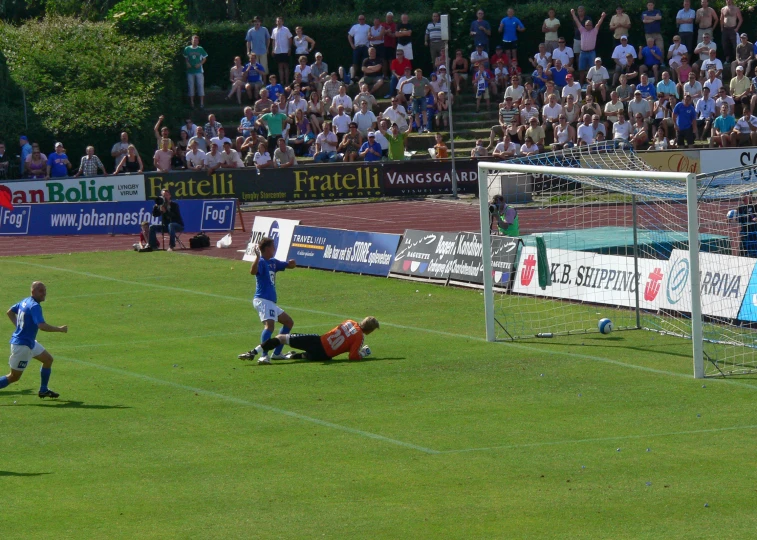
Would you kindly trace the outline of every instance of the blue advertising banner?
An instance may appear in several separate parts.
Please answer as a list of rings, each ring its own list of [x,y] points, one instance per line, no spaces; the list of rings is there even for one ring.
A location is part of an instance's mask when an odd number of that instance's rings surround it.
[[[345,230],[304,226],[297,225],[294,230],[288,257],[295,259],[298,266],[300,266],[387,277],[400,239],[400,235],[392,234],[362,232]]]
[[[17,204],[12,211],[0,207],[0,236],[38,236],[104,234],[139,234],[141,222],[147,221],[153,224],[160,224],[160,218],[152,217],[153,201],[131,201],[125,202],[73,203]],[[229,231],[234,227],[236,200],[178,200],[179,207],[187,232]]]
[[[738,316],[738,319],[742,321],[757,322],[757,265],[755,265],[748,283]]]

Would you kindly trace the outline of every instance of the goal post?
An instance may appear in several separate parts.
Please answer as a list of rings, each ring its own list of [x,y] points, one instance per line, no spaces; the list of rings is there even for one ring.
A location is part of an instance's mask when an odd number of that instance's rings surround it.
[[[700,245],[698,203],[699,192],[696,174],[688,173],[659,172],[644,166],[639,167],[636,160],[631,167],[621,159],[598,162],[590,158],[571,163],[599,165],[603,168],[564,167],[547,164],[527,164],[515,162],[479,162],[478,167],[480,214],[480,223],[482,246],[485,315],[486,319],[486,340],[496,341],[496,319],[491,242],[491,219],[489,208],[491,179],[513,179],[524,176],[559,178],[563,181],[578,184],[596,184],[605,187],[609,184],[633,200],[633,244],[634,254],[633,287],[636,299],[636,326],[638,327],[639,280],[638,263],[635,256],[637,245],[636,203],[636,189],[643,194],[649,185],[659,184],[675,193],[681,202],[686,201],[686,221],[680,225],[687,229],[688,271],[691,286],[690,305],[690,332],[695,378],[705,377],[704,362],[699,253]],[[613,164],[627,165],[629,169],[612,168]],[[551,163],[549,158],[541,158],[542,163]],[[575,204],[587,205],[584,200]],[[558,164],[566,160],[553,160]],[[511,290],[503,294],[516,294]]]

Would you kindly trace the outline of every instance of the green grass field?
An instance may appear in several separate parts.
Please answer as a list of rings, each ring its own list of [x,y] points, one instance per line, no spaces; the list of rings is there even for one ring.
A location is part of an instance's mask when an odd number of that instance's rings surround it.
[[[279,302],[294,317],[297,331],[322,333],[347,317],[377,316],[383,326],[366,340],[374,352],[368,361],[317,363],[279,361],[268,367],[240,361],[235,356],[258,343],[261,328],[250,302],[255,283],[244,262],[176,254],[101,253],[0,259],[0,304],[6,308],[27,295],[32,279],[44,280],[49,290],[43,309],[48,323],[69,325],[69,334],[40,334],[39,339],[56,358],[50,387],[62,394],[58,402],[38,400],[38,365],[29,368],[20,382],[0,392],[0,538],[146,539],[151,538],[754,538],[757,518],[752,512],[756,494],[752,463],[755,445],[757,380],[747,379],[697,381],[691,377],[690,342],[640,331],[508,344],[484,342],[483,303],[479,292],[392,280],[306,270],[289,271],[279,277]]]

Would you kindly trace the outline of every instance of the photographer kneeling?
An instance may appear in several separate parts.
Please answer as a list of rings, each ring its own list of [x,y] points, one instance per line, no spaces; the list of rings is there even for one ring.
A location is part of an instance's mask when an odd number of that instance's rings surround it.
[[[489,204],[489,212],[492,220],[496,220],[497,229],[500,235],[512,237],[516,237],[520,236],[518,214],[516,208],[506,203],[504,197],[498,194],[493,197]]]
[[[184,224],[180,212],[178,203],[171,200],[171,193],[167,190],[161,190],[161,196],[155,198],[155,204],[152,211],[153,216],[162,218],[162,225],[151,225],[149,233],[150,237],[150,246],[154,249],[158,249],[157,232],[165,233],[167,230],[170,235],[168,252],[174,250],[176,239],[176,234],[184,231]]]

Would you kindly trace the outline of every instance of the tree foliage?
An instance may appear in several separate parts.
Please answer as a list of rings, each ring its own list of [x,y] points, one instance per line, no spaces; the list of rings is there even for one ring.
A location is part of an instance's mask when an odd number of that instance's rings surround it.
[[[173,33],[181,32],[185,28],[187,20],[187,9],[185,3],[181,0],[122,0],[111,9],[108,15],[108,20],[112,21],[120,32],[140,36],[150,36],[168,32]]]

